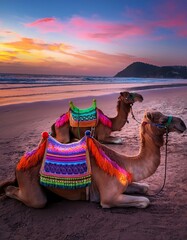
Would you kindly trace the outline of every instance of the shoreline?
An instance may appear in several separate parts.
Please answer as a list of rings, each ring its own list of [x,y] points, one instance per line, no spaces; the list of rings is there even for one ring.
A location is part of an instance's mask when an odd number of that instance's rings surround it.
[[[5,90],[1,90],[0,107],[4,106],[21,104],[38,102],[47,101],[47,102],[60,100],[67,99],[71,99],[83,97],[89,97],[91,94],[93,97],[97,97],[101,95],[107,95],[117,93],[121,91],[143,91],[157,89],[170,88],[187,87],[187,83],[183,82],[178,82],[174,83],[149,83],[151,84],[146,83],[118,84],[104,84],[82,85],[78,85],[55,87],[47,87],[45,92],[43,88],[38,87],[35,91],[31,93],[22,89],[17,89],[13,91]],[[63,99],[62,98],[63,95]]]

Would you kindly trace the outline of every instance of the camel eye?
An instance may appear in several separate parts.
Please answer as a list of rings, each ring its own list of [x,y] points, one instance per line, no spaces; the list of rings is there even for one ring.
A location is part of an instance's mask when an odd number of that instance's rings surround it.
[[[133,101],[134,97],[132,93],[131,95],[130,92],[126,99],[130,101]]]
[[[161,119],[160,122],[162,124],[166,124],[167,122],[167,118],[163,118],[165,119]]]

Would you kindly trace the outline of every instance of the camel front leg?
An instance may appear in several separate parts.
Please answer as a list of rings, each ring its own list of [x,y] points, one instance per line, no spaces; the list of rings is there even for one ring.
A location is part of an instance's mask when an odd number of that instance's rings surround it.
[[[146,208],[150,203],[149,199],[145,197],[136,196],[132,196],[123,194],[121,194],[112,199],[104,201],[100,201],[102,202],[100,203],[103,208],[122,207],[133,207],[142,208]]]
[[[149,185],[145,183],[141,183],[133,182],[129,185],[128,184],[127,190],[126,188],[125,193],[130,194],[145,194],[147,193],[149,189]]]
[[[121,138],[119,137],[115,137],[110,135],[111,133],[111,129],[99,122],[96,128],[95,135],[96,139],[100,142],[107,144],[122,144],[123,142]]]

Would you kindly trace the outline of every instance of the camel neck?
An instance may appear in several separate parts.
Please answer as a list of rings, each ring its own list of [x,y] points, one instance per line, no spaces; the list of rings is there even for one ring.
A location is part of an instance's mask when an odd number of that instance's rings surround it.
[[[125,169],[131,173],[133,177],[133,181],[139,181],[144,179],[150,176],[155,172],[158,167],[160,163],[160,148],[159,144],[156,143],[158,139],[155,142],[155,139],[147,134],[144,134],[144,136],[142,136],[140,150],[138,155],[134,157],[124,157],[123,162],[125,166],[124,167]]]
[[[118,101],[117,110],[117,116],[113,118],[110,118],[110,119],[112,122],[112,131],[120,131],[123,126],[124,126],[127,121],[130,110],[130,104],[125,103],[122,101]]]

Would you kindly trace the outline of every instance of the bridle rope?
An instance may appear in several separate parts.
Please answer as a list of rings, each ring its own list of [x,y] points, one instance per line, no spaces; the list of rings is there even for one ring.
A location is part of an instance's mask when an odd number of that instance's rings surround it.
[[[141,124],[141,122],[136,119],[132,109],[133,104],[130,105],[130,110],[132,118],[139,124]]]
[[[167,152],[168,146],[168,140],[169,132],[168,128],[172,120],[172,116],[169,116],[166,124],[158,124],[154,123],[142,122],[145,124],[150,124],[159,128],[164,128],[166,129],[166,133],[165,148],[165,163],[164,176],[164,180],[162,186],[159,191],[154,194],[148,194],[145,196],[149,196],[152,197],[156,196],[162,192],[164,188],[166,183],[167,169],[167,162],[168,150]]]

